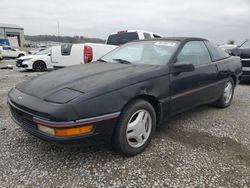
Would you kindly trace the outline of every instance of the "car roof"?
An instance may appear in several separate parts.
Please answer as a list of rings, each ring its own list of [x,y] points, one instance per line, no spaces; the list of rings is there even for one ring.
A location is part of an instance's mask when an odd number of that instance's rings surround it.
[[[161,36],[163,36],[159,34],[151,31],[142,30],[138,30],[134,29],[136,30],[123,30],[111,33],[110,35],[113,35],[121,33],[126,33],[135,32],[140,33],[140,32],[144,33],[148,33],[157,35]]]
[[[153,41],[156,40],[173,40],[182,42],[185,41],[209,41],[207,39],[195,37],[164,37],[162,38],[161,38],[149,39]]]
[[[157,38],[149,39],[139,40],[129,41],[128,43],[136,42],[147,41],[163,41],[165,40],[178,41],[182,43],[185,43],[191,41],[209,41],[206,39],[195,37],[164,37],[162,38]]]

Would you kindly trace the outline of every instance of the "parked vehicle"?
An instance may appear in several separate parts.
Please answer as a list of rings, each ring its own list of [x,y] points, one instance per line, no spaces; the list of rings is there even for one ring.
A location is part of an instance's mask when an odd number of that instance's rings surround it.
[[[242,63],[242,68],[243,72],[241,78],[242,81],[249,81],[250,79],[250,40],[248,40],[244,42],[241,46],[237,47],[232,50],[231,51],[231,55],[240,56]]]
[[[0,48],[0,60],[4,59],[3,58],[2,53],[3,49],[1,45]]]
[[[231,51],[237,47],[237,45],[231,44],[223,44],[225,45],[220,45],[219,47],[229,54],[233,53]]]
[[[18,49],[16,49],[10,46],[3,46],[3,52],[2,50],[3,56],[3,58],[18,58],[26,55],[26,52],[22,51],[21,51]]]
[[[49,48],[34,54],[36,55],[29,55],[18,58],[16,62],[16,66],[19,68],[24,68],[28,70],[32,70],[40,72],[43,71],[54,68],[51,62],[50,52],[50,48]]]
[[[147,31],[137,30],[123,30],[125,31],[121,31],[113,33],[110,34],[106,42],[106,44],[111,45],[121,45],[134,40],[140,40],[156,38],[161,38],[162,36],[156,33],[151,32]]]
[[[89,63],[98,59],[118,46],[92,43],[85,43],[83,44],[67,44],[59,46],[56,46],[52,47],[51,54],[52,63],[55,69],[56,68],[61,68],[74,65],[84,64]]]
[[[136,30],[127,30],[125,31],[121,31],[114,33],[110,34],[105,44],[88,43],[82,44],[68,44],[60,46],[52,47],[52,64],[53,62],[55,68],[61,68],[63,67],[75,65],[89,63],[98,59],[112,50],[118,47],[118,45],[121,45],[127,42],[135,40],[140,40],[154,38],[158,38],[162,37],[158,34],[146,31]]]
[[[105,139],[111,142],[117,150],[128,156],[132,156],[141,152],[146,148],[150,141],[157,125],[166,120],[171,116],[202,104],[212,103],[218,107],[225,108],[231,105],[235,88],[241,74],[241,65],[239,57],[230,56],[219,48],[205,39],[195,38],[165,38],[142,41],[128,43],[114,50],[103,57],[97,62],[80,66],[73,66],[43,75],[32,80],[18,85],[8,93],[8,101],[13,119],[28,132],[40,138],[51,141],[63,142],[92,139]]]
[[[38,47],[40,48],[36,48],[29,51],[28,54],[32,54],[30,55],[35,54],[48,48],[46,47]]]

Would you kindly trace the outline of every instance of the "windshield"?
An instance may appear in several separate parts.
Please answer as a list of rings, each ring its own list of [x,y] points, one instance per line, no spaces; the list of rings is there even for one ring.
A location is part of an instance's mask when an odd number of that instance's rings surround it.
[[[249,40],[245,42],[241,45],[240,49],[250,49],[250,40]]]
[[[121,45],[126,43],[130,41],[137,40],[139,39],[139,37],[137,33],[135,32],[123,32],[125,33],[120,33],[111,35],[108,37],[107,44],[112,45]]]
[[[36,53],[36,55],[45,55],[49,54],[50,50],[50,48],[43,50]]]
[[[134,42],[126,44],[118,48],[117,48],[103,57],[102,56],[101,61],[104,61],[114,63],[139,64],[160,65],[166,65],[179,45],[179,41],[165,41],[161,40],[163,41],[150,41]]]

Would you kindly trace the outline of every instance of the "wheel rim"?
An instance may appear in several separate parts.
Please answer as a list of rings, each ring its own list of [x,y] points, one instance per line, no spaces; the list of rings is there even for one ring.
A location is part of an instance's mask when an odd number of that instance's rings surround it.
[[[130,146],[134,148],[138,148],[142,146],[148,139],[150,135],[152,128],[152,118],[150,114],[147,110],[138,110],[132,115],[128,122],[127,126],[126,135],[127,141]]]
[[[233,92],[233,86],[231,82],[228,82],[226,85],[225,89],[224,90],[224,100],[225,104],[228,104],[231,100]]]
[[[36,70],[39,71],[43,71],[44,69],[44,67],[42,63],[38,63],[36,66]]]

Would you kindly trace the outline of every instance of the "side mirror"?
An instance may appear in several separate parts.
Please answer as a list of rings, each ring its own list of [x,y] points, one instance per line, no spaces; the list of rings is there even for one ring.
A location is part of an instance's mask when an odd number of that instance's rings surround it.
[[[50,53],[46,56],[51,56],[51,53]]]
[[[183,72],[190,72],[195,70],[195,68],[193,64],[188,64],[184,62],[179,62],[181,63],[177,62],[179,63],[173,65],[171,69],[171,73],[174,74],[179,74]]]

